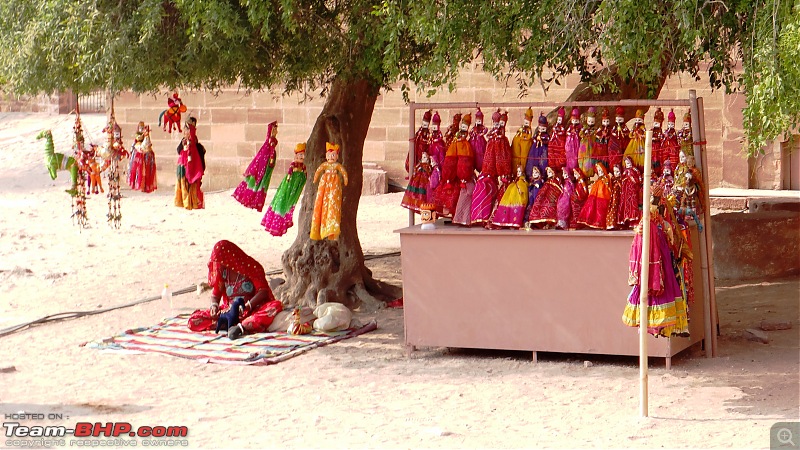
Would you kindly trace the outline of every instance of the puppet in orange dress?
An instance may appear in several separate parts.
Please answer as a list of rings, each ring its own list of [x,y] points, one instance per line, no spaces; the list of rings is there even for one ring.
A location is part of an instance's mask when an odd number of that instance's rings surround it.
[[[310,238],[315,241],[324,239],[337,240],[340,233],[341,210],[343,187],[348,184],[348,176],[342,164],[337,161],[339,154],[339,145],[327,142],[326,147],[326,161],[319,166],[315,173],[313,183],[319,182],[310,232]]]
[[[595,172],[598,177],[596,181],[590,186],[587,199],[581,209],[577,219],[578,224],[597,229],[607,229],[607,219],[612,193],[610,185],[612,181],[612,177],[607,171],[602,161],[595,164]]]
[[[208,282],[212,289],[212,298],[210,308],[206,310],[196,310],[188,319],[188,327],[194,331],[205,331],[214,330],[217,325],[220,314],[226,314],[238,298],[243,305],[243,310],[239,314],[238,324],[226,329],[229,339],[235,339],[244,334],[266,332],[275,317],[282,309],[282,303],[274,297],[266,278],[263,266],[232,242],[225,240],[215,243],[208,265]]]

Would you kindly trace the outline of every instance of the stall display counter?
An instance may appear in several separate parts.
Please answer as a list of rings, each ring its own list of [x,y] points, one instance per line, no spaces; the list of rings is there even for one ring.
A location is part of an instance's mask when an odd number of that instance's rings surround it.
[[[631,287],[627,284],[628,264],[633,231],[559,230],[490,230],[455,226],[440,220],[434,230],[422,230],[420,225],[400,229],[402,274],[403,278],[405,342],[409,352],[420,346],[533,351],[534,361],[538,352],[621,355],[639,355],[638,329],[624,325],[621,319]],[[700,262],[698,257],[693,260],[695,300],[689,307],[690,337],[649,337],[648,356],[665,358],[667,368],[671,367],[671,357],[704,339],[703,290]],[[697,229],[691,228],[692,244],[697,242]]]

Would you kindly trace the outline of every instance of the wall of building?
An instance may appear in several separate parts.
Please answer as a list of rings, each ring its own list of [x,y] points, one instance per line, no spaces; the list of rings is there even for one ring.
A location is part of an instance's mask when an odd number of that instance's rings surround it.
[[[282,173],[291,161],[296,143],[306,141],[325,101],[317,96],[309,99],[297,94],[285,96],[270,92],[246,92],[232,87],[216,93],[201,91],[183,91],[178,93],[191,114],[198,118],[198,137],[207,149],[207,176],[203,179],[206,190],[228,189],[237,185],[241,179],[241,174],[264,141],[267,125],[271,120],[279,123],[277,173]],[[711,91],[706,76],[697,81],[688,76],[679,74],[668,78],[659,99],[687,99],[689,90],[694,89],[704,102],[710,187],[754,187],[781,188],[772,181],[780,176],[780,163],[749,161],[742,151],[742,119],[743,95]],[[546,94],[541,88],[533,88],[523,97],[513,81],[508,86],[474,67],[462,69],[455,92],[440,92],[429,98],[411,91],[410,100],[418,102],[473,102],[478,105],[494,102],[520,102],[519,108],[509,108],[509,138],[521,124],[525,103],[545,101],[557,102],[565,100],[579,82],[578,75],[569,76],[558,85],[552,85]],[[364,161],[376,163],[387,171],[391,184],[406,185],[404,164],[409,145],[409,109],[398,88],[381,94],[377,101],[364,149]],[[157,128],[158,116],[167,106],[167,97],[172,93],[164,91],[158,95],[137,95],[128,91],[118,95],[114,101],[116,117],[122,127],[126,144],[130,143],[137,123],[141,120],[153,126],[152,139],[163,182],[173,182],[177,146],[181,135],[176,132],[170,134]],[[445,127],[455,112],[475,112],[439,110]],[[654,109],[646,113],[645,123],[651,127]],[[680,126],[684,111],[675,111]],[[417,125],[421,122],[422,111],[417,111]],[[277,184],[282,177],[273,177],[272,184]],[[755,173],[756,164],[761,168]]]
[[[60,113],[59,105],[60,96],[40,95],[34,96],[22,95],[18,95],[8,92],[0,92],[0,112],[32,112],[36,113],[43,112],[54,114]]]

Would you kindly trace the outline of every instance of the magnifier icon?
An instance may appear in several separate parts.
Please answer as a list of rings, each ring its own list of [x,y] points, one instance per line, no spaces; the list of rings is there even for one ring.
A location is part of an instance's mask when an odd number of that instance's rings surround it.
[[[776,437],[778,441],[782,444],[788,444],[794,447],[796,445],[793,441],[793,435],[791,431],[787,428],[782,428],[777,431]]]

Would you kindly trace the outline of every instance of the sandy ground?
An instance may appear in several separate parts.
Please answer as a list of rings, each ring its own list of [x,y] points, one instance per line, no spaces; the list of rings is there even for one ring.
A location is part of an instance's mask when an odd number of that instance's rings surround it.
[[[721,320],[720,357],[708,360],[696,346],[674,358],[672,371],[654,359],[650,374],[650,418],[639,418],[638,361],[634,358],[587,355],[539,354],[539,363],[531,363],[529,352],[424,348],[407,358],[403,348],[403,310],[389,309],[359,317],[363,322],[375,318],[380,329],[366,335],[316,350],[274,366],[254,367],[211,365],[160,355],[109,355],[80,345],[134,327],[153,324],[166,313],[158,301],[87,317],[37,326],[0,338],[0,368],[12,366],[16,369],[0,373],[0,414],[26,412],[64,415],[61,420],[22,420],[23,425],[73,425],[77,421],[98,422],[125,421],[135,426],[187,426],[190,448],[574,448],[597,447],[648,448],[769,448],[769,429],[776,421],[799,420],[798,298],[800,282],[796,279],[719,284],[717,294]],[[88,199],[91,228],[80,232],[72,223],[66,172],[52,182],[43,164],[43,142],[34,139],[40,129],[53,128],[57,151],[70,153],[71,118],[64,116],[0,114],[0,329],[59,312],[96,310],[158,295],[165,282],[178,290],[205,278],[207,259],[213,243],[222,238],[239,243],[269,270],[280,268],[280,256],[295,237],[272,238],[259,228],[260,213],[243,208],[230,198],[231,191],[208,193],[206,210],[189,212],[172,206],[173,179],[162,176],[159,191],[150,195],[124,190],[122,228],[116,231],[105,224],[106,198],[99,196]],[[359,236],[367,254],[399,250],[399,236],[391,231],[406,225],[407,212],[399,206],[401,193],[362,198],[359,214]],[[767,319],[791,319],[793,330],[771,332],[769,345],[746,340],[742,331]],[[400,284],[399,257],[369,261],[378,278]],[[209,294],[176,296],[176,312],[207,306]],[[99,143],[102,115],[83,118],[90,138]],[[0,447],[11,446],[4,435]]]

